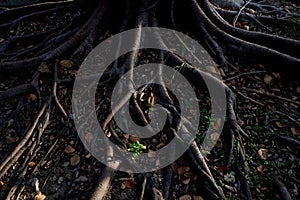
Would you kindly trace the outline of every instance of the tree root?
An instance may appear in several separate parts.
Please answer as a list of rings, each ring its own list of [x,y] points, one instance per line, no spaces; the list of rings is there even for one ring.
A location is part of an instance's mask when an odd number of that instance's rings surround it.
[[[235,23],[231,25],[225,17],[235,18],[234,22],[238,21],[237,18],[257,19],[256,23],[263,22],[275,23],[273,19],[269,17],[271,13],[285,14],[282,10],[274,7],[249,2],[247,6],[258,9],[268,14],[258,18],[248,13],[243,13],[242,9],[247,10],[245,5],[237,7],[240,11],[232,11],[215,7],[207,0],[200,1],[192,0],[185,2],[181,0],[169,0],[163,3],[156,0],[145,0],[137,4],[129,0],[121,3],[125,8],[122,21],[108,23],[103,21],[104,15],[108,13],[112,15],[116,14],[108,8],[118,2],[103,0],[98,2],[93,1],[94,8],[91,15],[83,14],[78,16],[78,21],[88,19],[84,22],[74,22],[66,23],[66,27],[59,25],[43,32],[21,35],[20,25],[22,21],[31,19],[35,16],[41,16],[70,8],[74,9],[82,6],[89,7],[86,0],[80,1],[65,1],[30,5],[0,10],[0,19],[9,18],[9,23],[1,22],[0,27],[7,30],[0,33],[6,39],[9,35],[9,29],[16,29],[15,35],[13,35],[0,44],[0,49],[4,62],[0,63],[1,75],[23,72],[28,73],[34,73],[32,82],[19,85],[0,92],[0,101],[30,92],[35,88],[39,98],[40,110],[34,121],[19,143],[6,159],[0,163],[0,179],[6,174],[8,170],[30,146],[30,151],[37,150],[42,134],[47,126],[53,103],[65,119],[72,118],[69,113],[60,102],[57,95],[57,87],[61,84],[73,84],[72,78],[59,79],[59,68],[58,59],[67,56],[72,58],[86,56],[99,41],[99,34],[103,35],[108,26],[113,30],[123,31],[134,27],[139,30],[132,45],[133,49],[138,49],[143,39],[141,32],[142,27],[153,26],[157,27],[164,26],[183,31],[188,30],[205,48],[226,73],[237,68],[232,64],[236,61],[251,62],[262,64],[272,70],[288,73],[300,66],[300,41],[264,33],[248,31],[235,27]],[[162,63],[166,64],[179,71],[175,66],[180,66],[184,63],[184,69],[180,73],[187,78],[195,89],[204,87],[203,82],[204,77],[226,91],[227,120],[223,132],[227,144],[227,167],[235,170],[240,178],[246,199],[252,199],[250,188],[245,177],[248,169],[246,161],[243,140],[250,138],[238,124],[236,114],[236,105],[234,92],[222,81],[201,69],[196,68],[172,52],[160,51],[158,60]],[[196,142],[193,142],[186,153],[192,160],[203,180],[203,186],[210,199],[227,199],[222,189],[217,183],[207,164],[203,155]],[[178,137],[176,134],[181,120],[196,130],[198,129],[186,119],[180,119],[180,108],[176,105],[175,100],[164,84],[156,90],[157,101],[167,112],[167,123],[162,132],[169,137]],[[130,73],[132,84],[124,85],[123,89],[136,89],[133,82],[133,71],[135,66],[142,62],[138,51],[132,51],[127,55],[115,61],[110,69],[105,72],[105,80],[104,84],[108,85],[118,79],[126,72]],[[168,165],[164,170],[164,186],[162,192],[155,188],[150,173],[142,174],[139,199],[143,199],[149,195],[153,199],[169,199],[172,177],[172,169]],[[130,110],[137,124],[148,125],[151,119],[139,101],[138,93],[145,92],[151,85],[146,85],[135,93],[122,97],[117,106],[115,111],[121,108],[128,100],[132,99]],[[35,70],[42,63],[51,63],[56,59],[53,72],[51,91],[46,103],[42,104],[43,97],[39,90],[39,83],[40,73]],[[101,175],[90,199],[104,199],[117,170],[104,166]],[[111,113],[101,121],[103,130],[111,132],[111,140],[124,149],[128,148],[115,130],[116,126]],[[40,43],[29,48],[21,49],[10,52],[17,43],[22,43],[35,38]],[[245,88],[244,90],[267,96],[298,105],[299,103],[289,99],[271,94]],[[285,200],[290,198],[287,190],[278,179],[274,178],[276,186]],[[299,142],[291,138],[278,135],[278,139],[294,147],[299,148]],[[180,21],[184,15],[193,17],[193,31]],[[20,183],[28,172],[26,165],[30,160],[28,156],[16,183]],[[191,49],[178,37],[178,42],[184,45],[188,53],[196,59]],[[238,91],[234,90],[241,96],[258,105],[265,105],[244,95]],[[13,196],[19,188],[15,185],[10,189],[8,197]],[[162,5],[168,5],[164,19],[160,10]],[[157,33],[157,44],[166,47],[161,37]],[[109,149],[106,155],[108,159],[118,153]],[[228,81],[253,73],[246,73],[226,79]],[[162,68],[156,74],[163,80]],[[121,163],[114,161],[113,165],[116,169]],[[34,173],[41,164],[37,164],[33,171]],[[54,143],[47,154],[52,151],[56,143]],[[31,138],[37,138],[36,142],[32,142]],[[279,18],[284,23],[287,19]],[[238,154],[234,151],[237,146]],[[183,11],[183,15],[177,11]],[[87,80],[94,77],[86,77]],[[235,53],[229,57],[231,52]]]

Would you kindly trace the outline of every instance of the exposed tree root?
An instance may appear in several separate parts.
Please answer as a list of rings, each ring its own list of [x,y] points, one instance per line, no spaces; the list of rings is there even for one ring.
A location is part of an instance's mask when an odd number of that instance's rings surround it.
[[[288,14],[273,6],[248,1],[245,5],[238,1],[233,6],[233,10],[228,9],[229,4],[225,4],[226,9],[218,7],[207,0],[200,1],[194,0],[169,0],[165,2],[154,0],[145,0],[138,2],[127,0],[123,2],[103,0],[99,1],[91,1],[92,7],[86,0],[81,1],[67,1],[49,2],[4,9],[0,11],[0,19],[8,18],[8,22],[0,21],[1,30],[0,35],[6,41],[0,41],[0,75],[19,73],[33,74],[32,82],[14,86],[4,91],[0,91],[0,101],[4,101],[14,97],[23,95],[35,90],[39,97],[39,112],[19,143],[0,164],[0,177],[1,179],[20,157],[24,152],[37,152],[42,135],[49,122],[52,106],[56,107],[65,119],[72,118],[70,113],[60,101],[57,95],[58,85],[73,84],[73,78],[59,74],[60,69],[59,60],[66,57],[74,60],[87,55],[105,34],[107,30],[111,33],[119,32],[134,28],[138,30],[132,45],[132,49],[138,49],[143,41],[142,27],[154,26],[158,27],[163,26],[185,32],[198,40],[225,72],[236,69],[235,62],[262,64],[272,71],[279,71],[285,75],[300,67],[300,41],[266,33],[244,30],[236,26],[239,20],[253,20],[263,28],[270,32],[265,23],[274,24],[274,19],[269,16],[273,13]],[[238,123],[236,113],[236,102],[234,92],[254,103],[263,106],[264,104],[248,97],[236,90],[232,90],[224,82],[255,73],[264,73],[264,71],[246,73],[229,78],[223,82],[211,74],[188,63],[171,51],[159,51],[156,61],[166,64],[179,72],[188,79],[195,90],[204,89],[203,78],[226,91],[226,122],[222,134],[226,135],[227,167],[234,170],[240,178],[243,191],[242,198],[252,199],[250,188],[245,177],[248,171],[243,140],[250,138],[242,129]],[[141,51],[135,50],[119,58],[105,71],[103,84],[109,88],[110,84],[115,82],[126,72],[130,72],[131,84],[122,86],[124,90],[137,90],[134,94],[121,97],[114,111],[118,111],[130,98],[132,102],[129,109],[133,119],[138,125],[148,125],[151,120],[148,115],[149,108],[145,107],[141,101],[140,93],[146,94],[151,84],[146,85],[141,88],[135,88],[133,76],[134,67],[144,62]],[[190,123],[188,119],[180,119],[180,107],[176,104],[176,100],[162,81],[163,73],[161,67],[157,74],[163,84],[155,90],[156,103],[161,105],[167,111],[167,122],[162,132],[167,138],[177,137],[177,133],[182,121],[197,131],[198,127]],[[201,178],[208,199],[226,199],[225,194],[213,175],[197,143],[193,141],[186,153],[191,159]],[[162,192],[155,188],[151,177],[148,173],[140,175],[139,199],[170,199],[170,191],[173,173],[171,167],[167,166],[163,169],[164,175]],[[73,14],[70,21],[55,25],[43,31],[27,33],[22,31],[23,22],[50,15],[56,12],[83,9],[82,13]],[[117,170],[104,166],[100,177],[92,195],[90,199],[104,199],[110,187]],[[103,130],[111,133],[110,139],[117,145],[126,151],[128,146],[116,131],[116,125],[112,113],[108,113],[105,117],[100,119]],[[52,85],[48,87],[50,92],[41,93],[40,79],[42,74],[37,69],[42,63],[54,63],[54,68],[49,70],[53,73],[50,81]],[[24,190],[17,185],[29,174],[27,165],[31,158],[27,157],[15,184],[8,193],[9,198]],[[275,176],[274,181],[280,195],[283,199],[291,199],[286,187]],[[243,88],[247,91],[279,99],[300,106],[299,102],[272,94],[255,90]],[[116,17],[116,21],[106,21],[105,16],[118,16],[114,8],[118,3],[125,8],[121,11],[122,19]],[[277,139],[299,149],[300,143],[294,139],[278,135]],[[107,148],[107,158],[114,168],[118,168],[121,163],[109,159],[118,153]],[[248,12],[248,6],[252,9],[256,9],[266,14],[259,17]],[[196,59],[191,47],[186,46],[178,36],[178,43],[183,44],[190,55]],[[157,44],[167,47],[162,38],[156,33]],[[46,156],[52,151],[58,140],[47,151]],[[41,165],[41,160],[32,171],[35,172]],[[120,45],[116,52],[118,54],[124,41],[120,40]],[[287,22],[287,18],[280,18],[280,22]],[[191,20],[191,24],[186,24],[185,19]],[[28,43],[35,41],[33,45],[28,47]],[[181,66],[185,69],[180,71],[177,66]],[[86,76],[87,80],[94,78]],[[107,96],[102,98],[109,98],[110,92]],[[288,17],[295,16],[289,13]],[[233,19],[233,24],[229,23]]]
[[[274,176],[274,185],[276,188],[280,197],[280,199],[285,200],[290,200],[292,199],[285,185],[280,181],[278,176]]]

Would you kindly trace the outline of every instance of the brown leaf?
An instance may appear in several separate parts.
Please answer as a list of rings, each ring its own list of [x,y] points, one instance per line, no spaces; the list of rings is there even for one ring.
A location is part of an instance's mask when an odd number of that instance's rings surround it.
[[[291,130],[291,131],[294,135],[298,133],[298,130],[296,128],[292,127]]]
[[[70,70],[68,73],[71,75],[76,75],[77,74],[77,70]]]
[[[193,200],[204,200],[203,197],[199,196],[193,196]]]
[[[267,74],[266,73],[264,77],[264,81],[266,84],[270,84],[272,80],[272,76],[271,76]]]
[[[296,90],[296,92],[300,94],[300,87],[297,87]]]
[[[66,148],[64,150],[65,153],[70,154],[75,152],[75,149],[71,146],[70,145],[66,146]]]
[[[29,161],[28,166],[32,168],[33,167],[35,166],[35,162],[30,162]]]
[[[121,187],[120,185],[121,189],[125,189],[126,187],[124,183],[121,183]]]
[[[80,156],[76,154],[74,155],[70,158],[70,164],[71,166],[75,166],[79,164],[80,160]]]
[[[148,157],[151,158],[155,157],[156,155],[156,151],[149,150],[148,153]]]
[[[45,195],[40,192],[38,192],[36,196],[35,195],[34,200],[46,200],[47,199],[46,195]]]
[[[182,180],[182,183],[186,185],[188,185],[190,181],[190,178],[185,178],[187,179]]]
[[[140,141],[140,138],[136,136],[132,135],[131,134],[130,139],[133,143],[134,142]]]
[[[7,189],[7,184],[2,181],[0,181],[0,191],[3,191]]]
[[[19,139],[19,137],[16,137],[6,136],[6,142],[7,144],[11,144],[17,142]]]
[[[85,158],[87,158],[87,159],[91,157],[91,154],[89,152],[86,156],[85,154]]]
[[[66,68],[72,67],[73,66],[73,62],[70,60],[61,60],[60,63],[60,65]]]
[[[162,143],[160,143],[155,147],[158,149],[164,146],[166,144]]]
[[[135,180],[126,180],[121,184],[124,184],[125,188],[130,188],[128,189],[136,188],[137,183],[136,182]]]
[[[277,127],[282,128],[283,126],[283,125],[280,121],[276,121],[275,123]]]
[[[260,158],[260,159],[265,160],[267,159],[269,151],[268,149],[264,149],[262,148],[258,150],[258,154]]]
[[[38,97],[34,94],[30,94],[29,97],[30,100],[35,101],[37,98]]]
[[[49,65],[43,63],[38,67],[38,71],[42,73],[51,73],[50,68],[49,70]]]
[[[263,175],[266,169],[267,168],[263,165],[261,165],[257,167],[258,173],[259,171],[261,175]]]
[[[279,73],[277,73],[273,72],[272,74],[275,78],[280,79],[281,78],[281,74]]]
[[[130,136],[128,133],[124,133],[123,136],[125,139],[129,139],[129,135]]]
[[[191,196],[189,195],[184,195],[180,197],[179,196],[179,200],[191,200]]]

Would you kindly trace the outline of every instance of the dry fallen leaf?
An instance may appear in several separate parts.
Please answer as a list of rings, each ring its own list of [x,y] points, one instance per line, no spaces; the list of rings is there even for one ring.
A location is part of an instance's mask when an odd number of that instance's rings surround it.
[[[3,191],[7,189],[7,184],[2,181],[0,181],[0,191]]]
[[[38,192],[36,196],[35,195],[34,200],[46,200],[47,199],[46,195],[45,195],[40,192]]]
[[[73,62],[70,60],[61,60],[60,63],[61,66],[68,68],[73,66]]]
[[[297,87],[296,90],[296,92],[300,94],[300,87]]]
[[[263,175],[266,169],[267,168],[263,165],[261,165],[257,167],[258,173],[259,171],[261,175]]]
[[[203,197],[199,196],[193,196],[193,200],[204,200]]]
[[[29,97],[30,100],[35,101],[37,98],[38,97],[34,94],[30,94]]]
[[[85,154],[85,158],[87,158],[87,159],[91,157],[91,154],[89,152],[86,156]]]
[[[35,166],[35,162],[30,162],[29,161],[28,166],[32,168],[33,167]]]
[[[122,189],[129,188],[129,189],[136,188],[137,183],[136,182],[135,180],[126,180],[121,184],[124,185],[123,188],[124,186],[126,187]],[[120,187],[122,188],[122,186]]]
[[[38,67],[38,71],[42,73],[51,73],[49,67],[49,65],[43,63]]]
[[[19,137],[16,137],[6,136],[6,142],[7,144],[11,144],[17,142],[19,139]]]
[[[298,130],[296,128],[292,127],[291,130],[291,131],[294,135],[298,133]]]
[[[265,160],[267,159],[269,150],[268,149],[264,149],[262,148],[258,150],[258,154],[260,158],[260,159]]]
[[[69,73],[71,75],[76,75],[77,74],[77,70],[70,70]]]
[[[162,147],[166,145],[164,143],[160,143],[155,147],[158,149],[159,149]]]
[[[156,151],[149,150],[148,153],[148,157],[151,158],[155,157],[156,155]]]
[[[186,185],[188,185],[190,181],[190,178],[185,178],[187,179],[182,180],[182,183]]]
[[[267,74],[264,76],[264,81],[266,84],[270,84],[272,80],[272,76],[271,76]]]
[[[184,195],[180,197],[179,196],[179,200],[191,200],[191,196],[189,195]]]
[[[283,126],[283,125],[280,121],[276,121],[275,123],[277,127],[282,128]]]
[[[65,153],[70,154],[75,152],[75,149],[71,146],[70,145],[66,146],[66,148],[64,150]]]
[[[131,134],[129,138],[131,142],[135,142],[140,141],[140,138],[136,136],[132,135]]]
[[[281,74],[280,73],[276,73],[274,72],[272,73],[275,78],[280,79],[281,78]]]
[[[76,154],[74,155],[70,158],[70,164],[71,166],[75,166],[79,164],[80,160],[80,156]]]

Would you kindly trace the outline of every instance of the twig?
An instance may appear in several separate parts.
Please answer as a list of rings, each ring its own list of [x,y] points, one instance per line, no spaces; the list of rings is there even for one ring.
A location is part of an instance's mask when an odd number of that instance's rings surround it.
[[[236,75],[236,76],[231,77],[224,80],[224,82],[227,82],[237,78],[241,78],[239,77],[250,75],[262,73],[266,73],[266,71],[254,71],[252,72],[248,72]]]
[[[141,189],[141,193],[139,199],[139,200],[143,200],[144,198],[146,185],[147,183],[147,178],[144,174],[143,176],[143,180]]]
[[[13,159],[18,153],[26,144],[31,137],[34,131],[37,126],[40,119],[44,113],[46,109],[46,108],[51,102],[52,97],[51,95],[48,99],[48,102],[45,103],[35,119],[35,120],[31,126],[31,127],[24,137],[20,142],[10,154],[1,164],[0,167],[0,177],[1,177],[5,174],[7,169],[5,170],[3,170],[9,161]]]
[[[238,91],[237,90],[237,94],[238,94],[244,98],[252,102],[253,103],[254,103],[263,107],[264,106],[266,106],[264,104],[253,99],[249,97]]]
[[[300,106],[300,102],[295,101],[284,97],[275,95],[265,91],[266,92],[262,92],[258,90],[254,89],[252,89],[243,87],[240,89],[247,91],[256,93],[261,95],[265,95],[270,97],[277,98],[277,99],[285,101],[290,103],[295,104],[299,106]]]
[[[233,23],[234,28],[235,26],[235,25],[241,13],[251,1],[252,0],[248,0],[241,8],[238,13],[235,17]]]
[[[68,117],[67,113],[66,112],[62,106],[59,101],[56,93],[57,89],[58,75],[58,60],[56,60],[54,70],[54,76],[53,91],[52,91],[55,102],[59,109],[63,115],[66,120]]]

